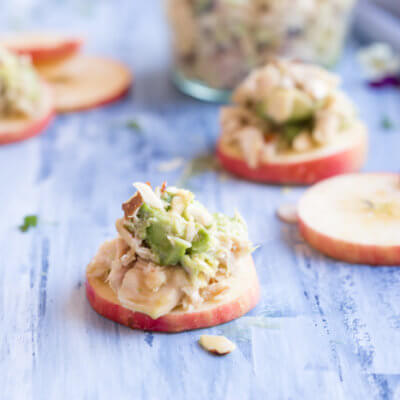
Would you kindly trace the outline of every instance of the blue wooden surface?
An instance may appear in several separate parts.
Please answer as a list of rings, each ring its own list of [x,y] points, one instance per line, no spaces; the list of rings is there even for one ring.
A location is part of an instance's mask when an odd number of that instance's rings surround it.
[[[135,89],[123,102],[102,109],[59,117],[43,136],[22,143],[0,147],[0,399],[26,399],[217,399],[400,399],[400,269],[352,266],[329,260],[313,251],[301,240],[295,227],[283,225],[274,218],[275,209],[279,204],[296,200],[302,190],[247,183],[210,171],[192,178],[188,183],[200,199],[213,209],[231,213],[236,207],[248,221],[251,238],[261,246],[254,255],[262,287],[262,300],[254,311],[239,320],[212,329],[171,335],[132,331],[99,317],[86,302],[83,284],[85,267],[102,241],[115,235],[114,222],[121,214],[120,203],[132,194],[131,182],[144,179],[158,184],[165,179],[173,185],[182,177],[183,167],[163,174],[159,169],[162,162],[181,156],[188,162],[194,157],[213,150],[218,130],[218,106],[203,104],[178,94],[169,82],[169,52],[163,15],[159,1],[37,1],[22,0],[2,5],[0,16],[2,29],[27,29],[37,27],[62,28],[85,32],[88,40],[87,52],[112,55],[128,63],[135,72]],[[371,91],[362,83],[354,54],[354,44],[338,67],[346,89],[357,104],[370,130],[371,148],[366,170],[399,170],[400,136],[400,93],[393,90]],[[223,359],[210,356],[197,346],[200,333],[223,333],[238,344],[238,350]],[[31,213],[40,215],[40,227],[23,235],[17,228],[24,215]],[[141,134],[125,128],[128,119],[137,120],[142,128]],[[381,120],[386,114],[396,126],[391,130],[382,129]]]

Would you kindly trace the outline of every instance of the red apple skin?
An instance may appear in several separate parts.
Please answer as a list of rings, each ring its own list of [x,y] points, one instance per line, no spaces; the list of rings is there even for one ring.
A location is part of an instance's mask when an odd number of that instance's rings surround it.
[[[25,140],[38,135],[43,132],[53,119],[55,115],[53,111],[52,111],[43,118],[38,120],[32,121],[32,123],[28,124],[24,129],[17,133],[0,132],[0,145],[8,144],[11,143]]]
[[[330,237],[313,229],[304,222],[299,214],[299,220],[298,224],[300,232],[304,239],[313,247],[322,253],[327,255],[332,258],[354,264],[365,264],[373,266],[388,265],[395,265],[400,266],[400,246],[387,246],[367,245],[349,242]]]
[[[245,314],[256,306],[260,298],[260,290],[257,276],[252,265],[252,284],[242,293],[236,298],[230,302],[221,304],[206,310],[188,312],[170,313],[154,319],[143,313],[132,311],[124,307],[117,301],[111,301],[103,297],[93,286],[93,278],[86,276],[86,294],[89,302],[95,311],[104,317],[133,329],[138,329],[146,331],[171,332],[178,332],[208,327],[222,324],[237,318]]]
[[[51,97],[50,96],[49,104],[49,108],[45,114],[38,118],[31,121],[27,121],[27,123],[23,125],[19,131],[8,132],[1,129],[1,119],[0,122],[0,145],[2,145],[25,140],[38,135],[44,132],[45,128],[51,123],[55,116],[55,112],[52,103]],[[51,92],[47,85],[43,83],[45,89],[44,90],[49,97]]]
[[[79,38],[73,38],[71,39],[65,39],[60,45],[53,48],[38,47],[26,48],[10,47],[10,51],[11,50],[19,54],[29,55],[34,63],[38,63],[49,62],[57,61],[65,59],[79,52],[83,44],[83,39]]]
[[[57,111],[60,114],[70,113],[72,112],[89,111],[101,107],[106,106],[123,99],[124,97],[128,95],[132,87],[132,80],[129,84],[129,86],[120,91],[116,93],[112,96],[106,99],[96,102],[82,106],[70,108],[58,108]]]
[[[251,168],[244,159],[232,156],[223,151],[219,142],[217,146],[217,155],[223,167],[230,172],[240,177],[253,181],[283,184],[312,184],[329,177],[340,174],[357,171],[362,167],[366,157],[367,147],[365,142],[351,148],[330,155],[299,162],[287,163],[265,163],[255,168]]]

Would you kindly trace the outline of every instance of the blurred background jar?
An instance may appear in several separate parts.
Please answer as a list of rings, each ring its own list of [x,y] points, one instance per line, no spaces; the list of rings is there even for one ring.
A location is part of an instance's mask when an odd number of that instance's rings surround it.
[[[288,57],[330,66],[338,60],[349,25],[350,15],[356,0],[166,0],[168,16],[171,28],[175,62],[175,83],[183,92],[204,100],[223,101],[227,100],[232,89],[254,68],[277,56]]]

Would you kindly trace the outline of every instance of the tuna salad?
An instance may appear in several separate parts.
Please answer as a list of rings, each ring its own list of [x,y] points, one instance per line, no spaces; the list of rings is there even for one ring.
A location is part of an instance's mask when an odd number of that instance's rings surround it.
[[[0,116],[4,118],[12,116],[31,117],[36,113],[38,107],[41,91],[41,86],[39,78],[34,69],[28,56],[16,55],[5,49],[0,47]]]
[[[247,77],[233,93],[233,105],[222,108],[220,116],[221,122],[221,144],[235,147],[246,161],[248,165],[255,168],[262,162],[268,162],[279,153],[306,152],[318,147],[330,144],[340,135],[346,135],[358,121],[354,105],[338,87],[339,78],[319,67],[298,62],[283,60],[275,60],[264,67],[256,70]]]
[[[245,223],[239,214],[229,217],[219,213],[211,214],[194,196],[190,191],[164,185],[153,190],[149,184],[135,182],[137,193],[122,205],[124,216],[116,222],[118,238],[104,243],[88,267],[88,276],[100,278],[108,283],[122,305],[128,309],[146,314],[155,319],[174,310],[190,310],[207,301],[219,301],[229,288],[231,278],[235,273],[236,261],[242,257],[249,255],[252,250]]]

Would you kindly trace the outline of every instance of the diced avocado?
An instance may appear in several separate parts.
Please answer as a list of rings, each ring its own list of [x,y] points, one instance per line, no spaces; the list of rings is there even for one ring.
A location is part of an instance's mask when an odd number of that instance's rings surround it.
[[[303,129],[302,125],[296,124],[288,124],[283,127],[282,132],[283,137],[285,140],[286,141],[291,144],[296,136],[301,133],[301,132]]]
[[[286,142],[291,145],[296,136],[305,130],[310,131],[312,130],[313,122],[314,124],[313,118],[309,118],[311,119],[306,120],[288,123],[283,126],[281,130],[281,136],[285,141]]]
[[[197,252],[199,253],[207,251],[209,247],[210,243],[210,237],[209,233],[205,229],[201,227],[198,231],[198,232],[195,238],[192,243],[192,253]]]
[[[183,266],[188,270],[191,271],[192,276],[197,276],[201,272],[208,274],[212,273],[216,269],[218,265],[218,261],[214,258],[208,256],[204,254],[197,254],[192,256],[186,255],[181,260]]]
[[[276,88],[267,99],[257,104],[256,109],[256,114],[277,124],[287,123],[301,121],[311,118],[319,106],[305,93],[295,88]]]
[[[178,237],[181,236],[183,228],[180,225],[176,218],[171,217],[169,214],[155,208],[150,207],[146,204],[143,204],[138,213],[139,218],[143,218],[147,224],[145,236],[143,238],[155,254],[159,256],[161,264],[166,265],[175,265],[179,263],[186,250],[191,247],[191,243]]]
[[[147,236],[146,241],[154,253],[158,255],[160,259],[160,263],[163,265],[175,265],[179,263],[181,259],[185,254],[186,250],[192,245],[188,242],[178,237],[169,236],[168,227],[165,227],[161,222],[153,222],[147,229]]]
[[[316,107],[313,103],[312,99],[305,93],[297,89],[293,89],[294,93],[294,97],[292,113],[288,121],[289,122],[302,121],[311,118],[315,111],[316,111]]]

